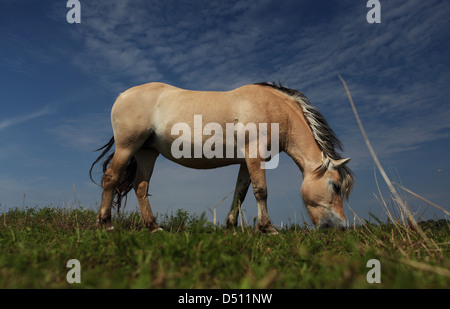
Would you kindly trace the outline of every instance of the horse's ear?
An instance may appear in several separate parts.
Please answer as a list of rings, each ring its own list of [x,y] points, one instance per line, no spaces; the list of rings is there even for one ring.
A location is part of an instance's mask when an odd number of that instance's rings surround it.
[[[333,167],[337,168],[342,165],[346,164],[352,159],[350,158],[344,158],[346,159],[335,160],[331,160],[331,163],[335,166]]]

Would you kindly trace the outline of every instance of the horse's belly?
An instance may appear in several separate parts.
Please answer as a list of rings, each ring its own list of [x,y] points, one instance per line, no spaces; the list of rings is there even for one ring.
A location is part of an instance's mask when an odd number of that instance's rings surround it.
[[[221,137],[215,141],[209,141],[204,137],[197,140],[192,136],[182,136],[163,134],[167,132],[157,130],[146,144],[146,148],[151,148],[155,149],[167,159],[184,166],[199,169],[208,169],[243,163],[246,162],[243,151],[237,151],[235,139],[228,145],[226,140]]]
[[[164,157],[173,162],[181,165],[186,167],[198,169],[210,169],[227,166],[235,164],[241,164],[245,162],[245,159],[241,158],[234,158],[230,159],[226,158],[186,158],[183,157],[179,158],[175,158],[169,153],[161,153]]]

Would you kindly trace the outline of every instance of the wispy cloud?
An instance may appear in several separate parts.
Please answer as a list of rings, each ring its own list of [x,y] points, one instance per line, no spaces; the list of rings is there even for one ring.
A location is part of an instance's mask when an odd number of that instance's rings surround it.
[[[0,120],[0,131],[16,125],[22,124],[29,121],[51,113],[51,109],[48,107],[44,107],[44,108],[38,111],[31,113],[19,116],[18,116],[3,120]]]
[[[57,143],[62,147],[69,149],[76,149],[84,153],[91,152],[105,144],[112,134],[109,113],[104,113],[95,113],[85,114],[75,117],[61,119],[55,126],[48,130],[49,133],[56,138]]]
[[[255,14],[255,8],[264,7],[265,1],[257,3],[237,1],[233,3],[177,1],[175,4],[147,1],[110,1],[107,6],[97,3],[87,3],[83,10],[84,14],[83,28],[79,28],[75,34],[84,44],[86,50],[74,60],[76,65],[89,72],[98,75],[105,85],[116,88],[124,85],[124,80],[129,81],[127,86],[150,81],[172,81],[187,87],[226,89],[244,80],[247,81],[249,72],[254,71],[250,79],[255,79],[259,73],[255,71],[256,50],[264,50],[268,30],[253,22],[250,14]],[[242,65],[246,63],[252,63],[253,69]],[[241,74],[246,70],[248,74]]]

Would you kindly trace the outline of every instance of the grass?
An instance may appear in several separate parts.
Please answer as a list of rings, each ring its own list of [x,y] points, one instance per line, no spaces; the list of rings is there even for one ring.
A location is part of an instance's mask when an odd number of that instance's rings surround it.
[[[438,288],[448,288],[450,284],[449,238],[450,226],[447,220],[420,222],[423,233],[437,245],[432,247],[416,232],[407,225],[380,222],[376,224],[365,222],[346,231],[327,230],[319,231],[296,225],[292,225],[273,236],[256,233],[249,227],[233,232],[220,227],[216,228],[202,216],[192,215],[183,210],[158,216],[158,222],[166,231],[152,234],[142,226],[140,215],[135,212],[121,213],[114,218],[115,231],[109,231],[98,228],[95,224],[97,213],[92,210],[80,208],[70,210],[52,207],[38,208],[15,208],[4,212],[0,217],[0,288],[221,288]],[[67,271],[66,262],[71,259],[79,259],[81,267],[81,284],[69,284],[66,279]],[[369,269],[366,264],[369,259],[379,259],[381,266],[381,283],[368,284],[366,276]]]

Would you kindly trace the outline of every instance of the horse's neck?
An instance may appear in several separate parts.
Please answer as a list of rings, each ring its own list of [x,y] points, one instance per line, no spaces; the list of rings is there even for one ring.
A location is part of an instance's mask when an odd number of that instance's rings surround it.
[[[319,147],[305,118],[302,113],[290,114],[290,124],[289,133],[287,136],[287,140],[285,152],[294,160],[301,170],[304,176],[307,174],[312,173],[322,162],[322,152]]]

